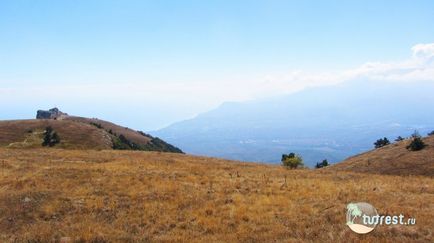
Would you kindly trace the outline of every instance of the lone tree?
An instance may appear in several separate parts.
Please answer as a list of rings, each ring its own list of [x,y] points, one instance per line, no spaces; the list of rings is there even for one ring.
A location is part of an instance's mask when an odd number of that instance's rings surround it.
[[[412,151],[416,151],[421,150],[427,145],[423,142],[422,138],[416,130],[412,135],[412,140],[408,146],[406,148]]]
[[[421,135],[420,134],[416,129],[411,136],[413,138],[418,138],[419,137],[420,139]]]
[[[399,136],[394,140],[397,142],[402,141],[405,139],[403,137]]]
[[[322,168],[328,166],[329,166],[329,164],[327,160],[328,159],[324,159],[322,162],[316,163],[316,164],[315,168],[319,169],[317,168]]]
[[[297,155],[294,153],[291,153],[287,154],[283,154],[282,157],[281,161],[283,166],[293,169],[295,169],[303,165],[303,161],[301,156]]]
[[[53,129],[51,126],[47,126],[45,130],[44,135],[42,146],[47,146],[52,147],[59,143],[60,143],[60,139],[58,135]]]
[[[390,142],[385,136],[384,138],[380,139],[382,138],[378,139],[375,143],[374,142],[375,148],[380,148],[382,147],[390,144]]]

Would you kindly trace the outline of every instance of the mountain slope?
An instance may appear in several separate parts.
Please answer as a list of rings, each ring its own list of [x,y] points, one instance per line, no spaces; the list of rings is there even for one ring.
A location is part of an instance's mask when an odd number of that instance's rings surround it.
[[[41,147],[43,135],[45,128],[50,126],[60,135],[61,143],[55,146],[61,148],[82,149],[112,149],[112,140],[108,133],[91,125],[72,121],[62,120],[45,120],[35,119],[33,120],[22,120],[0,121],[0,146],[19,148],[28,148]]]
[[[10,121],[0,121],[0,146],[15,148],[33,148],[41,147],[45,129],[50,126],[57,133],[60,138],[60,143],[55,145],[55,147],[70,149],[127,149],[153,151],[171,152],[182,153],[182,151],[158,138],[153,137],[150,135],[111,123],[103,120],[72,116],[62,115],[63,116],[55,119],[12,120]]]
[[[406,140],[393,144],[351,157],[340,163],[324,168],[327,170],[360,172],[397,175],[419,175],[434,176],[434,136],[430,136],[422,139],[427,146],[423,149],[419,151],[409,151],[406,147],[410,142],[410,140]]]
[[[301,154],[307,164],[311,166],[325,158],[333,162],[341,161],[347,157],[371,149],[374,141],[380,137],[388,136],[391,140],[399,135],[408,136],[417,128],[423,135],[434,129],[434,115],[430,110],[434,103],[434,82],[416,82],[408,83],[380,82],[357,80],[334,86],[313,88],[293,94],[280,97],[241,103],[226,103],[214,110],[200,115],[195,118],[177,123],[153,133],[169,142],[182,147],[187,153],[251,161],[279,162],[282,153],[295,152]]]
[[[0,242],[314,242],[432,242],[434,215],[433,197],[434,189],[434,179],[415,175],[409,180],[403,177],[318,170],[289,170],[279,166],[240,162],[170,153],[125,151],[93,151],[50,149],[0,149]],[[371,234],[359,235],[351,231],[345,223],[346,204],[359,199],[367,200],[375,206],[380,214],[400,215],[417,218],[417,224],[413,226],[378,227]]]

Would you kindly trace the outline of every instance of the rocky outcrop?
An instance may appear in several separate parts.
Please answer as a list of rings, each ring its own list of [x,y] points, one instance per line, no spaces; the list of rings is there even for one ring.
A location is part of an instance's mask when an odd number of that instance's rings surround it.
[[[66,116],[69,114],[61,112],[58,108],[53,108],[47,111],[45,110],[38,110],[37,112],[36,119],[58,119],[64,117],[62,116]]]

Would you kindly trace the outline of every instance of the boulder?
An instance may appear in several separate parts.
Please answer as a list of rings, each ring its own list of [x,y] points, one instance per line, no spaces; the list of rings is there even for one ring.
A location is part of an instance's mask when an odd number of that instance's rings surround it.
[[[37,112],[36,119],[56,119],[60,118],[64,116],[66,116],[69,114],[61,112],[58,108],[53,108],[47,111],[45,110],[38,110]]]

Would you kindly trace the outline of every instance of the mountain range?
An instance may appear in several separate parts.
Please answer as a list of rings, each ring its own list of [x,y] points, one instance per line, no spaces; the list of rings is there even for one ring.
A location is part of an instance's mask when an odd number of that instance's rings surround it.
[[[392,140],[399,136],[407,137],[416,130],[423,134],[434,130],[434,115],[432,111],[434,104],[434,82],[407,82],[352,80],[337,85],[311,88],[299,92],[283,96],[245,102],[232,102],[224,103],[216,109],[199,115],[195,118],[179,122],[150,134],[158,136],[191,154],[219,157],[229,159],[274,163],[279,162],[282,154],[292,152],[298,153],[304,158],[305,164],[311,166],[325,158],[332,162],[339,162],[350,156],[361,153],[373,148],[373,144],[378,138],[387,137]]]

